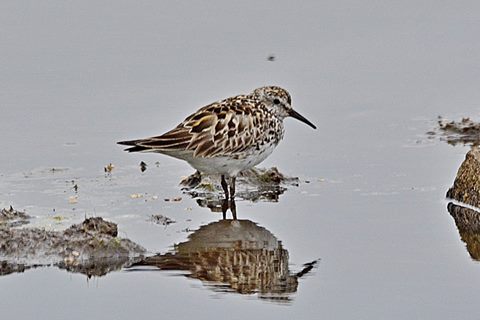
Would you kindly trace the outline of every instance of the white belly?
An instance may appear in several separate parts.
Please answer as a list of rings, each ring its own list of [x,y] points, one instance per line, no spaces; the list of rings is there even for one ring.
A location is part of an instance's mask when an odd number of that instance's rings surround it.
[[[194,158],[192,157],[184,158],[190,165],[202,173],[211,174],[220,174],[230,176],[237,176],[239,172],[250,169],[263,161],[272,153],[276,146],[272,144],[261,150],[247,154],[243,157],[236,159],[229,157],[221,156],[223,157],[201,158]]]

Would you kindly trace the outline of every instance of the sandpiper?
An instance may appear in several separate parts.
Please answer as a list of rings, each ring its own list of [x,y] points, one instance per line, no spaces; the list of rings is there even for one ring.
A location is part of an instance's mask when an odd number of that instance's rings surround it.
[[[315,125],[291,108],[291,96],[286,90],[276,86],[267,86],[255,89],[251,94],[239,95],[215,102],[203,107],[188,117],[176,127],[162,135],[143,139],[117,142],[119,144],[133,146],[124,150],[131,152],[155,152],[164,154],[187,161],[190,165],[201,173],[210,174],[219,174],[226,199],[233,199],[235,194],[235,178],[241,172],[251,168],[263,161],[270,155],[283,137],[284,133],[283,120],[287,117],[293,117],[316,129]],[[226,178],[230,180],[230,192],[229,192]]]

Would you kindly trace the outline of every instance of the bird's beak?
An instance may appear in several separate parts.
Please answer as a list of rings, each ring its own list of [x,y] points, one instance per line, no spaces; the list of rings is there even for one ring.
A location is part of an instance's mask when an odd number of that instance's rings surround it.
[[[317,129],[315,125],[313,124],[308,120],[300,114],[294,110],[290,108],[289,115],[290,116],[308,125],[314,129]]]

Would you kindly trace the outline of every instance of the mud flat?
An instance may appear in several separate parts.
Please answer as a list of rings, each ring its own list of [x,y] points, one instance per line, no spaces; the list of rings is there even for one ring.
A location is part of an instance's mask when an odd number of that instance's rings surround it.
[[[0,275],[23,271],[33,267],[54,266],[73,272],[83,273],[89,276],[101,276],[111,271],[119,269],[139,260],[146,250],[142,247],[128,239],[117,238],[118,232],[116,223],[106,221],[99,217],[85,219],[82,223],[74,225],[63,231],[49,231],[38,228],[16,228],[4,223],[0,225]]]
[[[439,117],[438,122],[438,129],[441,139],[452,145],[463,144],[480,145],[480,123],[474,121],[467,117],[459,121],[449,120]],[[432,131],[428,134],[436,135],[436,132]]]
[[[6,208],[0,210],[0,228],[17,226],[30,223],[29,222],[30,216],[25,213],[26,212],[15,210],[11,205],[8,209]]]

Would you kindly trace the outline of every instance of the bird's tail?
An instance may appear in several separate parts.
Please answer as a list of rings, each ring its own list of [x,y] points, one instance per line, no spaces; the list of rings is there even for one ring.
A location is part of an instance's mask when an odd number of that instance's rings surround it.
[[[137,144],[143,140],[130,140],[128,141],[123,141],[117,142],[117,144],[130,146],[134,146],[126,149],[125,150],[125,151],[132,152],[140,152],[148,150],[149,148],[139,145]]]

